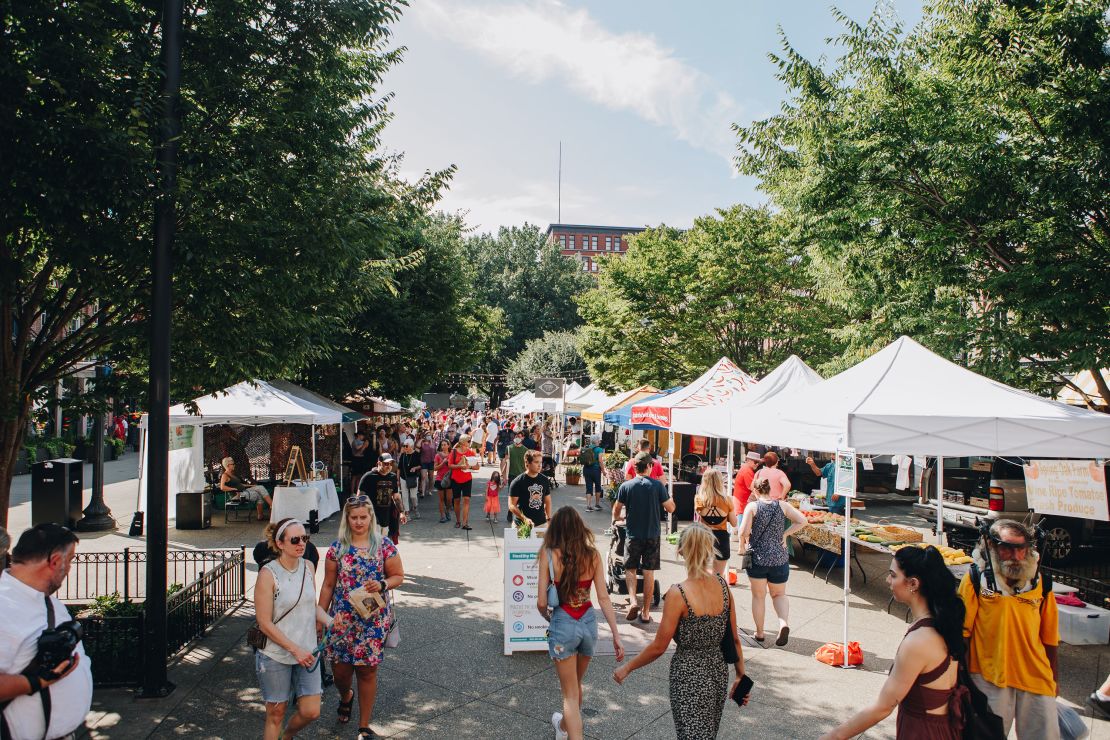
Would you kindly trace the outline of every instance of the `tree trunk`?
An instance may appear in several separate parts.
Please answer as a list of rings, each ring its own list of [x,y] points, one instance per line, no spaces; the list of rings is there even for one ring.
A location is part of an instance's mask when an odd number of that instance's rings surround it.
[[[1110,406],[1110,386],[1108,386],[1105,376],[1103,376],[1101,368],[1096,367],[1089,369],[1093,376],[1096,387],[1105,404]]]
[[[29,401],[21,405],[16,418],[0,420],[0,526],[7,527],[11,487],[18,455],[23,443],[30,411],[30,405]]]

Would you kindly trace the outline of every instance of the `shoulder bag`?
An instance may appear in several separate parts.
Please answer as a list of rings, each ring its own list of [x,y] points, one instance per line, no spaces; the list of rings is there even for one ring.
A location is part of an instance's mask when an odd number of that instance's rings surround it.
[[[555,578],[553,564],[553,553],[549,548],[548,552],[549,582],[547,589],[547,600],[548,608],[553,611],[560,605],[560,601],[557,587],[555,584]]]
[[[268,638],[261,628],[257,620],[246,630],[246,641],[248,645],[257,651],[265,648],[268,643]],[[307,573],[307,565],[302,563],[304,566],[300,591],[294,605],[279,617],[272,622],[275,625],[296,608],[303,595],[304,585]],[[275,590],[274,600],[276,604],[276,592]]]
[[[725,598],[725,603],[726,629],[721,641],[721,649],[725,664],[736,664],[741,660],[736,648],[735,634],[732,625],[732,617],[731,594],[723,579],[719,576],[716,577],[722,584],[724,588]]]
[[[392,589],[388,590],[390,609],[390,624],[384,642],[384,648],[394,649],[398,647],[400,643],[399,621],[397,615],[396,603],[394,594]],[[381,564],[384,586],[385,566],[385,560],[382,556],[382,548],[380,543],[379,545],[378,554]]]

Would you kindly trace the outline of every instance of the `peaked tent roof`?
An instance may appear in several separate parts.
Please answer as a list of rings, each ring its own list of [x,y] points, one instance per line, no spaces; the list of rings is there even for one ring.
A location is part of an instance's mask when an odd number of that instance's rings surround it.
[[[364,414],[359,412],[291,382],[283,380],[270,380],[269,384],[301,399],[340,413],[343,422],[352,422],[367,418]]]
[[[761,379],[749,391],[737,395],[720,405],[685,410],[672,420],[672,429],[677,432],[723,438],[730,438],[734,418],[754,406],[765,403],[782,394],[796,392],[822,381],[822,377],[795,355],[791,356]]]
[[[848,446],[869,454],[973,455],[1009,455],[1057,457],[1110,456],[1110,415],[1068,406],[986,378],[938,356],[905,335],[881,351],[836,376],[792,394],[782,394],[733,420],[733,438],[829,451]]]
[[[582,412],[582,419],[594,421],[603,421],[605,412],[618,408],[626,403],[633,402],[660,392],[658,388],[649,385],[645,385],[617,395],[616,397],[611,397],[588,408]]]
[[[626,428],[631,428],[641,430],[658,430],[666,428],[652,424],[642,423],[633,425],[631,420],[632,414],[632,409],[634,405],[650,403],[675,393],[683,388],[681,385],[655,394],[641,398],[609,411],[604,414],[604,422]]]
[[[594,405],[600,404],[614,397],[610,396],[600,389],[596,387],[596,384],[591,384],[574,398],[568,398],[566,405],[567,412],[582,412]]]
[[[193,403],[198,407],[199,415],[189,413],[184,403],[170,408],[170,425],[206,426],[221,424],[262,425],[278,423],[329,424],[339,423],[343,416],[339,411],[319,405],[276,387],[265,381],[255,381],[251,382],[245,381],[215,393],[196,399]]]
[[[632,408],[632,423],[636,425],[649,424],[656,428],[673,429],[674,409],[691,409],[719,405],[734,397],[745,393],[755,386],[756,381],[727,358],[723,357],[695,380],[672,394],[649,403],[643,402],[635,404]]]

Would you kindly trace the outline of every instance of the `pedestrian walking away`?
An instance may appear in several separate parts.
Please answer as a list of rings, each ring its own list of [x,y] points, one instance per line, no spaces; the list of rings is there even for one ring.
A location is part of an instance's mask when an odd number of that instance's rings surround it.
[[[598,636],[598,628],[591,596],[591,586],[611,631],[615,656],[618,662],[624,660],[624,650],[617,627],[616,617],[606,588],[603,561],[596,548],[593,534],[573,507],[565,506],[556,512],[545,533],[543,546],[538,554],[537,567],[539,578],[536,606],[542,616],[550,622],[548,633],[548,656],[554,661],[563,696],[563,710],[552,715],[552,722],[557,738],[580,740],[583,736],[583,722],[581,712],[583,697],[582,681],[593,655]],[[558,600],[548,600],[553,592]]]
[[[670,514],[675,511],[674,501],[670,498],[665,487],[659,481],[649,477],[653,462],[648,452],[641,452],[633,461],[636,477],[621,484],[612,511],[611,520],[614,525],[623,518],[626,522],[627,534],[625,576],[629,597],[629,607],[625,618],[630,622],[638,618],[642,624],[651,622],[650,610],[654,592],[655,571],[660,570],[660,542],[661,508]],[[643,605],[637,601],[637,577],[642,570],[643,576]]]
[[[734,693],[745,673],[745,665],[728,587],[723,578],[713,572],[715,538],[710,530],[700,523],[695,523],[684,530],[679,540],[678,552],[686,568],[686,580],[670,588],[665,597],[662,621],[653,641],[634,659],[614,671],[614,680],[621,685],[632,672],[653,662],[665,653],[672,639],[676,645],[669,672],[669,698],[677,739],[682,740],[712,740],[717,737],[726,698]],[[737,661],[734,665],[734,678],[730,686],[723,642],[731,638]]]
[[[748,502],[740,528],[740,552],[751,551],[751,566],[747,569],[752,595],[752,613],[755,629],[754,639],[762,643],[765,639],[764,626],[766,599],[769,591],[774,610],[779,620],[779,630],[775,645],[785,647],[789,638],[789,602],[786,592],[786,584],[790,573],[786,542],[787,537],[806,526],[806,518],[796,509],[783,500],[771,500],[771,480],[758,478],[752,486],[756,499]],[[784,529],[784,514],[791,522],[790,528]]]
[[[712,533],[716,541],[713,571],[725,578],[731,553],[729,527],[737,528],[737,517],[733,507],[733,500],[724,493],[724,476],[717,470],[710,468],[702,474],[702,482],[695,500],[695,511],[703,522]]]

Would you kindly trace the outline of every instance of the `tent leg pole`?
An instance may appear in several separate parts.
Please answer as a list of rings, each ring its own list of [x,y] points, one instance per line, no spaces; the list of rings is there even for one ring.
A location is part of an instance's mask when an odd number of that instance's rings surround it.
[[[338,425],[339,464],[338,475],[339,487],[338,491],[342,493],[344,489],[343,480],[344,477],[343,472],[343,425],[342,420]]]
[[[937,463],[937,543],[942,545],[945,544],[943,516],[944,469],[943,468],[944,458],[938,455]]]
[[[848,647],[849,619],[850,585],[851,549],[850,532],[851,504],[853,499],[849,498],[847,510],[844,519],[844,543],[843,552],[844,564],[843,568],[844,574],[844,605],[843,634],[844,668],[849,668]]]
[[[668,452],[668,495],[673,502],[674,456],[674,433],[669,431]],[[669,517],[672,521],[671,526],[673,532],[676,528],[677,523],[674,513],[670,513]],[[645,599],[649,598],[645,593]]]
[[[312,467],[312,471],[310,474],[310,478],[315,475],[316,452],[315,435],[315,425],[310,425],[311,443]]]

